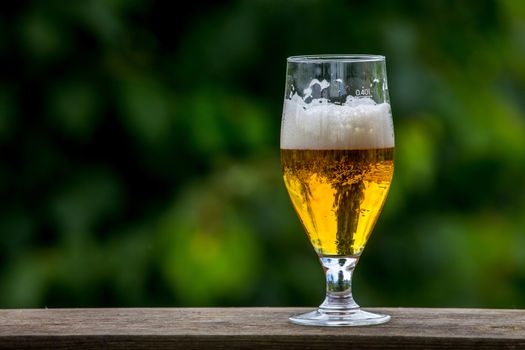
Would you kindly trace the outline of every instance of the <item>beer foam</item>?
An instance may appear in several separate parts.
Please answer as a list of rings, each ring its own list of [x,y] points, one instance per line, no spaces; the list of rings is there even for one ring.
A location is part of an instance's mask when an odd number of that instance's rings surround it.
[[[323,98],[314,99],[307,103],[295,93],[290,99],[285,99],[281,131],[281,149],[356,149],[387,148],[394,147],[394,136],[390,105],[386,103],[377,104],[370,98],[348,96],[344,104],[334,104]]]

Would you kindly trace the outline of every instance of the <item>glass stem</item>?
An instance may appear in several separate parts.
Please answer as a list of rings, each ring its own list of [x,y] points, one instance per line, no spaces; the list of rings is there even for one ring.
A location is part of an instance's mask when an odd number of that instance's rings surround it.
[[[326,297],[324,301],[319,307],[319,311],[326,313],[330,313],[339,312],[347,310],[355,310],[360,308],[354,300],[352,294],[352,276],[359,257],[321,257],[320,260],[326,275]]]

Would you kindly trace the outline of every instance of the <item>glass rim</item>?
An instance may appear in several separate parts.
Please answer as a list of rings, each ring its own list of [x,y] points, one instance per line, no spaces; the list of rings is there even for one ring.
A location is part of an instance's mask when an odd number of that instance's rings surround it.
[[[292,63],[318,63],[341,62],[351,63],[356,62],[378,62],[385,61],[385,56],[381,55],[361,54],[321,54],[319,55],[301,55],[291,56],[287,58],[287,62]]]

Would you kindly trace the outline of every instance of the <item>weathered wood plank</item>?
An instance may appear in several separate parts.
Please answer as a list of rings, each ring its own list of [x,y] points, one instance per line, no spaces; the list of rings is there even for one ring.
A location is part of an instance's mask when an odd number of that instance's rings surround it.
[[[301,308],[143,308],[139,309],[47,309],[25,310],[0,310],[0,348],[5,349],[173,349],[320,349],[324,348],[353,349],[413,349],[417,348],[434,349],[525,349],[525,310],[388,308],[370,309],[392,315],[392,320],[386,324],[367,327],[309,327],[290,324],[286,319],[290,314],[305,311]]]

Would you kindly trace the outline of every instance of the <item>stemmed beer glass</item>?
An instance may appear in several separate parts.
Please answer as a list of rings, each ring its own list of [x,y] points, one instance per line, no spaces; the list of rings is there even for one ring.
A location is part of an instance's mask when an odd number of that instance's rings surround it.
[[[394,135],[388,91],[384,56],[366,55],[323,55],[319,56],[295,56],[287,58],[286,86],[281,131],[281,159],[284,181],[293,205],[318,256],[326,275],[326,298],[317,310],[303,314],[290,316],[292,323],[307,325],[334,326],[350,326],[380,324],[388,321],[390,316],[368,312],[360,309],[352,297],[351,282],[352,274],[384,204],[393,175]]]

